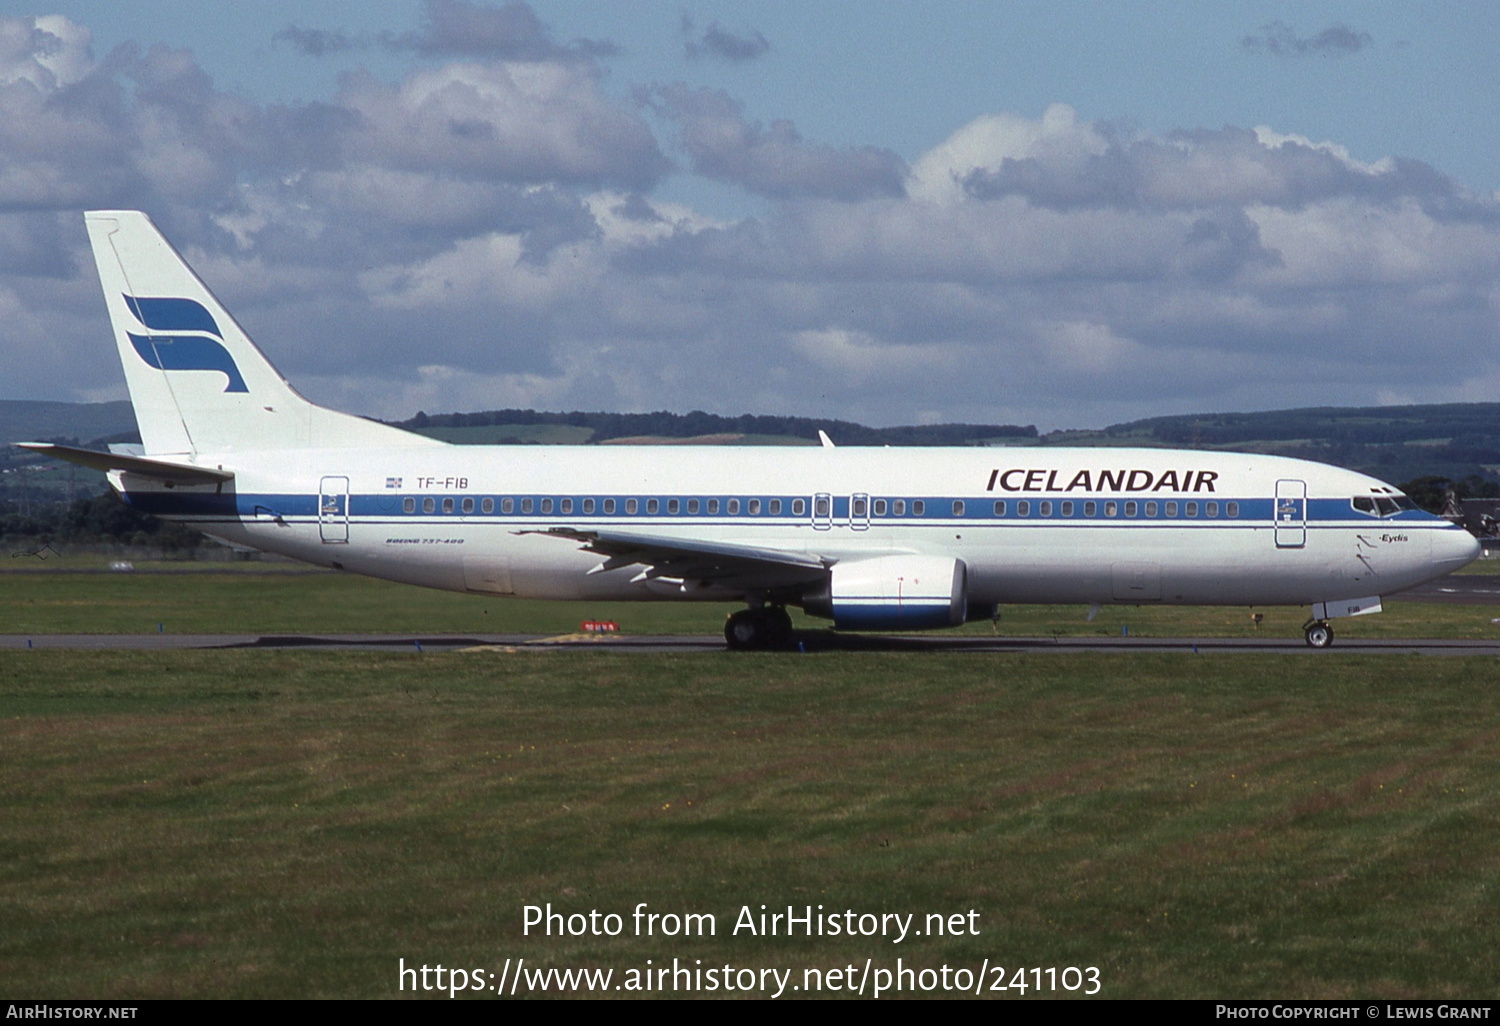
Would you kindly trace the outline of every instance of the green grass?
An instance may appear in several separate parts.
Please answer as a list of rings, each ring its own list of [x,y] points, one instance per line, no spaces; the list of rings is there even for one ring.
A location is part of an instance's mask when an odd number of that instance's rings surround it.
[[[114,653],[10,651],[0,654],[0,973],[11,995],[45,997],[395,996],[397,963],[493,968],[519,955],[536,965],[636,968],[674,958],[757,968],[876,966],[1098,966],[1107,997],[1495,997],[1500,985],[1500,697],[1493,660],[1418,657],[944,656],[893,654],[650,656],[482,651],[423,656],[309,652]],[[728,933],[741,905],[980,915],[978,937],[761,939]],[[562,912],[709,912],[719,917],[717,936],[689,939],[522,936],[522,906],[550,902]]]
[[[138,569],[179,569],[181,573],[0,573],[0,634],[95,633],[150,633],[160,625],[166,633],[534,633],[557,634],[577,631],[581,620],[615,620],[626,634],[715,633],[736,605],[662,602],[551,602],[486,597],[435,591],[282,563],[140,563]],[[984,621],[960,627],[956,633],[1017,636],[1067,636],[1216,637],[1300,638],[1306,607],[1272,607],[1251,611],[1241,607],[1104,606],[1091,623],[1083,606],[1016,605],[1002,607],[999,624]],[[1500,607],[1442,605],[1402,601],[1399,597],[1386,603],[1385,613],[1336,621],[1338,638],[1415,637],[1477,639],[1500,638]],[[53,564],[69,570],[108,564],[107,557],[75,557]],[[825,630],[828,622],[793,612],[799,629]],[[37,567],[38,561],[15,561],[16,569]],[[1263,615],[1258,628],[1252,620],[1252,611]]]

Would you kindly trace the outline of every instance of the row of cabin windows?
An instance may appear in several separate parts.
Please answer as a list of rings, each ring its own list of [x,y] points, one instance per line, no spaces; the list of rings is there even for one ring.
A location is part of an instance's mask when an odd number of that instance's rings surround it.
[[[589,497],[577,500],[576,506],[583,515],[592,515],[598,511],[611,516],[621,509],[627,515],[635,515],[643,511],[649,515],[660,514],[664,508],[667,514],[719,515],[722,500],[715,498],[625,499],[621,501],[611,498],[597,499]],[[576,500],[569,497],[559,498],[503,497],[497,502],[501,514],[573,514]],[[423,514],[441,513],[494,514],[497,500],[490,497],[437,498],[428,496],[419,500]],[[749,515],[781,515],[784,507],[783,499],[744,499],[732,498],[722,501],[723,512],[729,515],[739,515],[742,510]],[[789,503],[793,516],[806,516],[807,501],[798,497]],[[403,501],[403,512],[417,512],[418,499],[407,496]],[[827,500],[819,500],[820,510]]]
[[[1074,517],[1077,506],[1082,506],[1082,516],[1091,518],[1099,515],[1101,508],[1104,516],[1133,518],[1139,516],[1154,518],[1159,515],[1169,518],[1218,518],[1221,513],[1221,504],[1217,501],[1170,501],[1106,500],[1088,500],[1077,504],[1072,500],[1041,500],[1034,503],[1037,517],[1050,517]],[[1033,515],[1033,504],[1029,499],[1014,502],[1014,516],[1028,517]],[[1236,519],[1240,512],[1238,501],[1227,501],[1222,506],[1223,516]],[[993,503],[993,516],[1006,517],[1009,508],[1006,500],[998,500]],[[962,501],[954,501],[955,515],[962,515]]]
[[[1076,503],[1072,500],[1038,500],[1035,505],[1038,517],[1073,517],[1079,505],[1084,517],[1097,517],[1102,506],[1104,517],[1157,517],[1159,512],[1167,518],[1200,516],[1200,503],[1196,501],[1179,502],[1091,500]],[[612,497],[600,500],[590,497],[576,500],[580,513],[614,515],[622,504],[625,515],[659,514],[664,506],[667,514],[718,515],[722,500],[715,498],[624,499],[622,503]],[[573,514],[576,504],[574,498],[500,498],[498,505],[501,514]],[[422,513],[452,513],[493,515],[498,502],[492,497],[437,498],[430,496],[420,499]],[[908,500],[874,499],[856,496],[850,504],[853,519],[864,519],[872,507],[874,516],[907,516]],[[782,515],[783,499],[743,499],[743,511],[748,515]],[[830,499],[820,495],[813,503],[816,517],[831,517]],[[1014,504],[1014,516],[1031,517],[1033,502],[1021,499]],[[1201,504],[1202,517],[1220,517],[1220,502],[1208,501]],[[740,515],[742,499],[732,498],[722,501],[726,515]],[[792,516],[805,516],[807,508],[806,500],[797,497],[789,502]],[[1011,508],[1005,499],[993,502],[993,516],[1005,517]],[[925,516],[925,501],[916,499],[909,502],[911,516]],[[1239,517],[1239,502],[1229,501],[1223,505],[1225,517]],[[964,500],[952,500],[952,516],[965,516],[966,506]],[[418,501],[414,496],[403,499],[403,512],[416,513]],[[1361,498],[1355,500],[1355,507],[1364,510]]]

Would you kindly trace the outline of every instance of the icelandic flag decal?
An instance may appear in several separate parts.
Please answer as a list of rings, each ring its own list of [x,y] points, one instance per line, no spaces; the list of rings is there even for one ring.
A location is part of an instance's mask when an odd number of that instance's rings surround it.
[[[127,334],[135,350],[146,364],[164,371],[216,371],[224,374],[228,380],[224,392],[249,392],[246,384],[230,353],[224,345],[222,332],[213,317],[203,305],[191,299],[164,297],[136,297],[125,294],[123,298],[134,316],[149,333],[145,335]]]
[[[387,477],[385,480],[385,488],[390,489],[400,489],[402,486],[402,478],[398,477]]]

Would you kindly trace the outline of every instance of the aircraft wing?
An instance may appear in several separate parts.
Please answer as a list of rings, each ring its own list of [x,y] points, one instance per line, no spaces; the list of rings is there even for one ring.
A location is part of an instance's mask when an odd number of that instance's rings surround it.
[[[626,531],[586,530],[558,527],[542,531],[524,532],[578,541],[584,550],[607,557],[589,573],[593,574],[636,564],[645,567],[638,579],[664,578],[703,582],[730,587],[779,588],[818,582],[833,562],[813,554],[699,540],[654,536]]]
[[[104,452],[51,443],[24,442],[14,444],[40,454],[67,461],[101,471],[117,470],[174,484],[220,484],[233,480],[234,474],[229,471],[170,462],[151,458]]]

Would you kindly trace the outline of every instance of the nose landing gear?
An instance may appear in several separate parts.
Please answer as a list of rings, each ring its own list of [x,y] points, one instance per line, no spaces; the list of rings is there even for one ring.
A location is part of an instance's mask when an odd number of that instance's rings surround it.
[[[1312,620],[1304,625],[1304,634],[1307,645],[1314,648],[1327,648],[1332,644],[1334,635],[1331,625],[1322,620]]]

